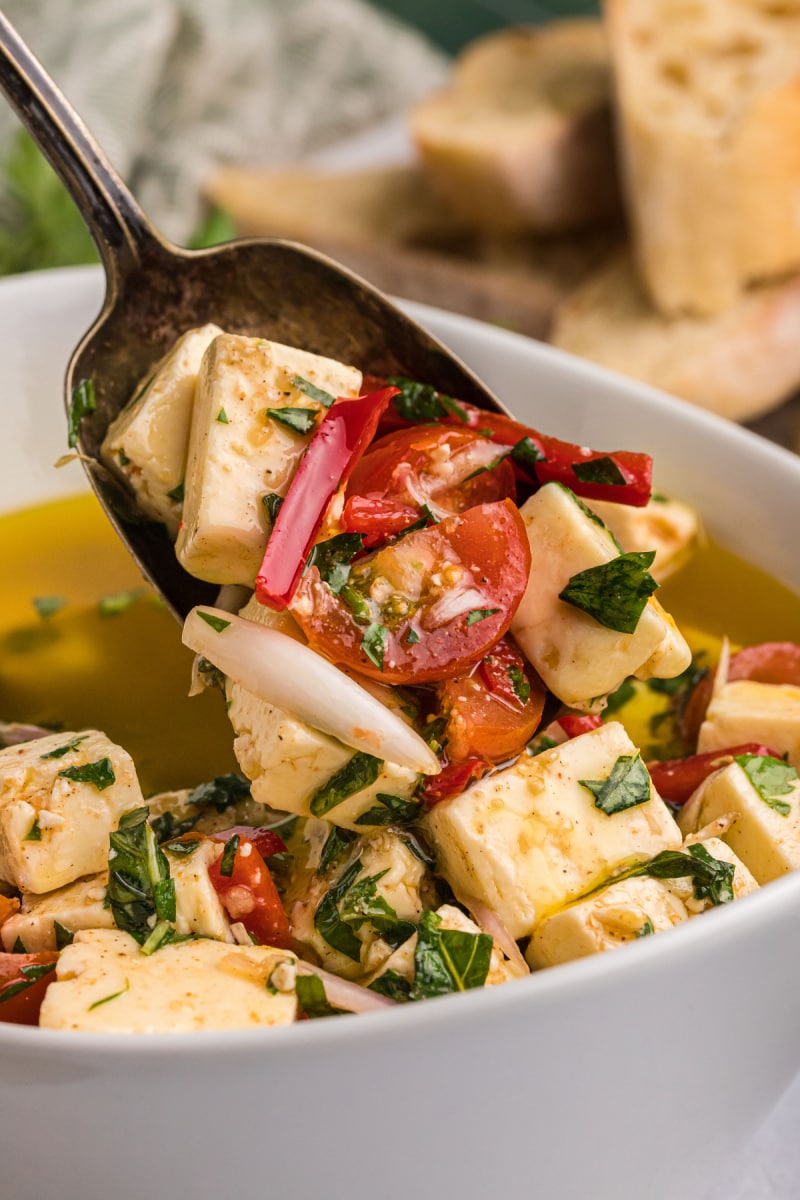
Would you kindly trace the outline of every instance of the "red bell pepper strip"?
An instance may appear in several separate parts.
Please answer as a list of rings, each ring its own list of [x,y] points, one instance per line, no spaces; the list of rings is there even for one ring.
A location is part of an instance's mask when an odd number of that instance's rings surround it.
[[[647,767],[654,786],[661,797],[677,805],[683,805],[698,787],[716,770],[729,764],[738,755],[770,756],[777,758],[782,757],[766,746],[755,743],[747,743],[732,747],[703,753],[681,759],[648,762]]]
[[[256,595],[259,602],[276,610],[284,610],[292,599],[308,555],[332,497],[345,481],[373,438],[382,414],[398,388],[389,387],[352,400],[338,398],[327,412],[311,439],[275,521],[256,581]]]
[[[446,765],[438,775],[428,777],[420,795],[427,808],[431,808],[439,802],[461,793],[472,783],[477,781],[490,769],[492,764],[480,758],[470,758],[462,763]]]
[[[291,944],[291,934],[288,920],[275,884],[263,857],[249,838],[240,837],[233,859],[230,876],[221,872],[224,853],[209,868],[209,878],[231,920],[241,922],[247,931],[255,936],[260,944],[287,949]]]
[[[420,516],[419,509],[377,494],[357,495],[349,497],[345,504],[340,523],[343,531],[364,534],[364,548],[369,549],[381,544],[391,536],[400,533],[418,520]]]
[[[567,735],[568,738],[573,738],[601,727],[603,723],[602,717],[595,714],[582,715],[566,714],[557,718],[557,722]]]

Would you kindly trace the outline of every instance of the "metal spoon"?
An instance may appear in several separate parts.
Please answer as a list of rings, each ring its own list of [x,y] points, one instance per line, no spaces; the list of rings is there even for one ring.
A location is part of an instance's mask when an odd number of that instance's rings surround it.
[[[506,410],[457,357],[387,300],[382,293],[320,253],[281,239],[245,239],[205,251],[189,251],[169,243],[150,223],[73,108],[0,11],[0,87],[70,193],[97,244],[106,274],[107,292],[101,313],[72,355],[65,378],[65,401],[68,411],[76,384],[92,379],[98,407],[81,422],[79,444],[90,481],[106,513],[143,573],[180,620],[195,603],[209,603],[216,590],[183,572],[162,527],[137,518],[132,502],[99,461],[99,449],[108,426],[134,393],[137,385],[184,331],[213,321],[228,331],[262,336],[347,362],[375,374],[396,374],[429,382],[442,391],[489,409]]]

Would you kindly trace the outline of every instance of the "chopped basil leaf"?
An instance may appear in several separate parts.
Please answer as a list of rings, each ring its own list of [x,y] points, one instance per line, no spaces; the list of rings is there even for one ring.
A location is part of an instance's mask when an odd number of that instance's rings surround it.
[[[687,847],[689,853],[696,862],[701,863],[708,869],[707,873],[695,872],[693,879],[693,887],[695,898],[699,900],[709,899],[714,906],[733,901],[735,897],[733,886],[735,871],[735,864],[714,858],[703,844],[696,843]]]
[[[27,950],[22,941],[21,937],[17,936],[12,949],[12,952],[16,954],[26,954]]]
[[[240,842],[240,835],[234,834],[225,844],[220,862],[219,871],[220,875],[229,878],[232,876],[236,857]]]
[[[229,419],[225,411],[224,407],[221,407],[218,413],[216,418],[216,422],[225,424],[229,424]]]
[[[655,933],[655,928],[651,918],[648,917],[640,928],[635,933],[636,939],[651,935]]]
[[[43,760],[54,759],[58,759],[75,750],[90,735],[77,735],[61,746],[39,757]]]
[[[361,879],[351,885],[341,901],[340,919],[346,925],[356,930],[366,923],[370,923],[388,945],[394,950],[410,938],[417,930],[413,923],[399,918],[395,910],[383,896],[378,893],[377,884],[388,871],[384,871],[375,875]]]
[[[435,869],[436,863],[435,859],[408,830],[398,834],[399,839],[416,858],[432,871]]]
[[[267,418],[279,423],[293,432],[300,434],[308,434],[315,426],[318,414],[317,410],[298,408],[287,407],[283,408],[270,408],[266,410]]]
[[[466,619],[466,626],[469,627],[486,619],[500,612],[499,608],[488,609],[474,609],[469,612]]]
[[[270,520],[271,526],[274,526],[281,508],[285,499],[277,493],[267,493],[262,495],[262,502],[268,514]]]
[[[527,744],[526,749],[529,756],[536,756],[557,746],[559,743],[553,739],[545,735],[541,735],[533,739]]]
[[[635,696],[636,692],[635,686],[631,679],[626,679],[616,690],[608,695],[605,713],[609,714],[617,711]]]
[[[27,842],[40,842],[42,839],[42,835],[38,817],[35,817],[28,832],[23,840]]]
[[[708,668],[700,667],[693,661],[683,672],[671,678],[652,678],[645,681],[649,690],[659,694],[663,694],[671,697],[680,695],[685,692],[691,692],[699,681],[708,674]]]
[[[358,826],[364,825],[373,826],[387,826],[412,823],[418,821],[422,815],[423,805],[391,794],[377,793],[376,798],[378,805],[366,811],[355,820],[354,824]]]
[[[117,829],[110,834],[109,875],[108,894],[112,915],[118,928],[128,932],[142,945],[150,941],[155,931],[154,922],[170,923],[176,918],[176,905],[174,881],[170,877],[169,862],[157,843],[154,831],[148,821],[149,811],[146,805],[123,814]]]
[[[584,612],[606,628],[625,633],[634,633],[648,599],[659,586],[647,570],[655,556],[655,551],[623,553],[608,562],[575,574],[561,592],[559,598]]]
[[[516,464],[532,478],[536,480],[536,464],[546,460],[546,455],[530,436],[526,436],[513,447],[510,453],[512,460]]]
[[[231,622],[215,615],[198,609],[196,614],[216,632],[220,633],[230,626]]]
[[[91,1011],[113,1000],[126,993],[130,988],[130,984],[128,979],[126,979],[124,987],[116,992],[106,996],[90,1004],[87,1011]]]
[[[241,776],[233,773],[215,777],[212,781],[201,784],[191,791],[187,799],[187,804],[196,805],[213,806],[219,814],[243,800],[249,799],[251,795],[249,782]]]
[[[609,485],[625,485],[627,480],[614,459],[608,455],[571,464],[573,473],[580,482]]]
[[[200,840],[194,840],[176,841],[165,841],[161,842],[162,848],[172,854],[179,856],[187,856],[193,853],[200,844]],[[157,817],[151,823],[155,829]],[[195,821],[199,818],[194,818]]]
[[[454,416],[468,425],[469,419],[467,412],[452,398],[436,391],[432,385],[413,381],[405,378],[396,376],[388,378],[387,383],[400,389],[400,394],[393,397],[392,403],[399,415],[405,419],[414,423],[426,423]]]
[[[118,461],[120,466],[123,467],[130,465],[131,460],[121,448],[118,452]]]
[[[388,630],[384,625],[373,622],[366,629],[361,642],[361,648],[369,659],[379,670],[383,670]]]
[[[412,627],[410,627],[404,639],[407,644],[414,644],[419,643],[420,637],[417,631]]]
[[[61,596],[39,596],[33,597],[32,602],[35,609],[39,616],[45,619],[53,615],[62,609],[67,605],[67,600]]]
[[[497,456],[496,458],[486,465],[478,468],[466,476],[462,482],[466,482],[495,469],[507,458],[511,455],[512,451],[510,450]]]
[[[732,884],[735,871],[734,864],[714,858],[700,843],[688,847],[688,853],[683,851],[663,851],[651,859],[628,868],[591,890],[590,895],[609,885],[631,878],[646,876],[658,879],[692,878],[695,897],[699,899],[709,899],[715,906],[735,899]]]
[[[195,935],[179,935],[170,920],[163,919],[156,924],[149,936],[141,945],[141,953],[147,956],[151,955],[165,945],[191,940]]]
[[[421,732],[423,739],[436,754],[440,754],[444,748],[446,741],[444,735],[447,725],[447,718],[443,716],[435,718],[429,718]]]
[[[4,989],[0,996],[0,1004],[4,1003],[25,990],[55,970],[56,963],[34,964],[36,963],[20,967],[19,971],[23,978],[16,983]]]
[[[334,594],[339,594],[349,578],[352,558],[363,549],[363,534],[353,533],[343,533],[313,546],[307,562],[307,567],[316,566],[322,579]]]
[[[292,385],[309,397],[327,408],[331,407],[335,401],[336,397],[330,393],[318,387],[300,376],[294,376],[291,381]]]
[[[67,928],[57,920],[53,920],[56,948],[59,952],[74,941],[74,931]]]
[[[734,760],[744,771],[762,801],[782,816],[787,817],[791,814],[791,804],[779,798],[792,792],[798,779],[798,773],[795,768],[783,760],[767,755],[744,754],[735,756]]]
[[[651,502],[660,504],[669,503],[669,497],[659,492],[652,492],[650,498]]]
[[[339,862],[355,841],[357,836],[354,832],[337,826],[333,826],[323,846],[317,870],[317,875],[324,875],[330,867]]]
[[[331,1005],[327,999],[323,981],[319,975],[305,975],[297,974],[295,984],[298,1006],[307,1018],[314,1019],[342,1015],[346,1015],[348,1011]]]
[[[482,933],[476,934],[443,928],[441,918],[433,911],[424,911],[420,920],[415,956],[415,976],[412,993],[414,999],[421,999],[484,986],[489,971],[493,942],[492,936]]]
[[[169,498],[179,503],[183,502],[185,495],[185,484],[183,480],[179,484],[167,493]]]
[[[317,817],[323,817],[334,808],[352,795],[374,783],[378,776],[383,765],[382,760],[363,752],[357,751],[349,761],[324,784],[315,790],[310,800],[310,812]]]
[[[66,768],[59,771],[58,775],[74,782],[87,783],[93,785],[98,791],[102,791],[114,784],[116,779],[111,760],[106,756],[95,762]]]
[[[77,446],[80,424],[83,418],[96,410],[96,397],[93,379],[79,381],[73,391],[68,416],[68,448],[73,449]]]
[[[512,666],[507,669],[507,673],[512,685],[514,692],[521,704],[525,705],[529,700],[531,692],[531,686],[521,668],[517,666]]]
[[[367,601],[356,588],[347,583],[339,589],[341,597],[353,615],[355,620],[361,624],[369,625],[372,620],[372,612]]]
[[[104,596],[98,603],[98,610],[101,617],[106,618],[116,616],[122,613],[138,600],[143,594],[143,589],[137,588]]]
[[[578,782],[593,794],[595,806],[609,816],[647,802],[651,797],[650,778],[638,751],[633,755],[626,755],[618,757],[607,780],[579,780]]]
[[[331,947],[356,962],[360,962],[362,944],[348,925],[341,920],[338,908],[339,903],[343,898],[362,870],[361,860],[356,860],[329,890],[319,905],[314,916],[314,925],[317,932]]]
[[[396,971],[390,968],[368,985],[368,989],[385,996],[399,1003],[409,1002],[412,998],[412,986],[410,982]]]

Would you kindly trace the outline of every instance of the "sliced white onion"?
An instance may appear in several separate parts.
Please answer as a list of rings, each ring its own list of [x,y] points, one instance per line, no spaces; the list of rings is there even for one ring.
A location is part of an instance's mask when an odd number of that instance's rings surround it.
[[[54,733],[54,729],[46,729],[39,726],[29,724],[0,722],[0,749],[50,736]]]
[[[483,608],[487,603],[487,597],[482,591],[472,586],[457,586],[449,589],[437,600],[430,607],[424,617],[424,625],[426,629],[435,629],[450,622],[460,616],[474,610]]]
[[[346,980],[340,978],[322,969],[299,959],[295,962],[298,975],[318,975],[324,983],[327,1000],[332,1006],[342,1008],[354,1013],[364,1013],[394,1006],[396,1002],[388,997]]]
[[[718,698],[722,690],[727,685],[730,666],[730,642],[726,635],[723,640],[714,680],[710,702]]]
[[[523,969],[526,973],[530,973],[530,969],[519,949],[517,944],[495,912],[476,898],[470,895],[463,895],[459,894],[459,898],[471,913],[476,923],[482,931],[492,936],[496,945],[512,963]]]
[[[203,606],[190,611],[183,628],[183,643],[212,662],[222,673],[260,698],[351,747],[420,773],[437,775],[442,767],[431,749],[411,727],[337,667],[287,635],[220,610]]]

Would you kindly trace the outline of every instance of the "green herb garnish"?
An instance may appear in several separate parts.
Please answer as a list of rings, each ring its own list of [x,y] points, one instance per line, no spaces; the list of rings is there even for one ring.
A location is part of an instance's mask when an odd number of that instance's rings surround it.
[[[540,447],[535,443],[531,437],[526,436],[517,443],[511,450],[511,458],[521,469],[533,479],[536,480],[536,464],[545,461],[546,457]]]
[[[215,615],[198,609],[197,612],[198,617],[202,620],[218,633],[220,633],[230,626],[231,622]]]
[[[638,751],[633,755],[626,755],[618,757],[608,778],[604,780],[579,780],[578,782],[593,794],[595,806],[609,816],[647,802],[651,797],[650,778]]]
[[[779,798],[794,791],[798,778],[798,773],[795,768],[783,760],[767,755],[744,754],[735,756],[734,760],[744,771],[762,801],[782,816],[787,817],[791,814],[791,804]]]
[[[178,503],[183,503],[185,496],[185,482],[183,480],[171,490],[166,493],[168,497]]]
[[[365,654],[381,672],[384,666],[384,659],[388,634],[388,629],[381,624],[373,622],[366,629],[361,642],[361,648]]]
[[[90,1004],[87,1011],[91,1011],[113,1000],[126,993],[130,988],[130,983],[128,979],[126,979],[124,987],[116,992],[102,998]]]
[[[305,975],[297,974],[295,982],[295,987],[298,1005],[302,1012],[310,1019],[315,1019],[341,1015],[347,1015],[347,1011],[331,1005],[327,999],[323,981],[319,975]]]
[[[307,569],[316,566],[321,578],[334,594],[339,594],[349,578],[352,558],[362,550],[364,538],[362,534],[354,533],[342,533],[314,546],[307,560]]]
[[[299,408],[285,407],[283,408],[270,408],[266,410],[266,417],[296,433],[304,435],[309,433],[315,426],[318,414],[317,410]]]
[[[534,757],[546,751],[556,747],[559,743],[553,739],[545,735],[541,735],[531,740],[526,746],[526,750],[529,756]]]
[[[58,775],[74,782],[92,784],[98,791],[102,791],[114,784],[116,779],[111,760],[106,756],[94,762],[77,766],[67,767],[58,772]]]
[[[93,379],[79,381],[73,391],[68,414],[68,448],[73,449],[77,446],[81,420],[96,410],[96,397]]]
[[[87,740],[89,734],[85,735],[77,735],[61,746],[39,757],[43,760],[54,759],[58,759],[75,750],[83,741]]]
[[[339,804],[361,790],[370,786],[376,781],[383,765],[383,761],[371,755],[358,751],[323,785],[315,790],[310,801],[310,812],[317,817],[323,817]]]
[[[388,826],[412,823],[419,820],[423,811],[423,804],[389,794],[379,793],[375,796],[378,804],[363,813],[353,823],[358,826]]]
[[[28,832],[23,840],[26,842],[41,842],[42,838],[42,834],[38,817],[35,817]]]
[[[616,690],[608,695],[605,713],[609,714],[617,711],[635,696],[636,690],[634,683],[630,679],[626,679]]]
[[[466,625],[468,628],[475,624],[480,622],[500,612],[498,608],[490,609],[474,609],[469,612],[466,619]]]
[[[262,502],[268,514],[270,520],[271,526],[275,525],[279,513],[285,499],[277,493],[267,493],[262,495]]]
[[[353,931],[340,917],[338,905],[363,869],[360,860],[356,860],[329,890],[319,905],[314,916],[314,925],[317,932],[331,947],[356,962],[360,962],[362,944]]]
[[[651,935],[655,933],[655,928],[651,918],[648,917],[643,924],[635,933],[636,939]]]
[[[523,670],[517,666],[510,666],[507,670],[507,674],[512,685],[514,692],[521,704],[525,705],[529,700],[531,692],[531,686],[526,677]]]
[[[294,376],[291,381],[292,385],[309,397],[325,407],[329,408],[334,404],[336,397],[325,390],[318,387],[300,376]]]
[[[378,891],[377,884],[387,872],[386,870],[372,876],[361,879],[351,885],[342,900],[340,911],[340,920],[353,929],[359,929],[364,923],[370,923],[391,948],[395,949],[415,933],[417,929],[413,923],[399,918],[397,912]]]
[[[229,424],[229,419],[224,408],[225,407],[221,407],[216,417],[216,422],[224,424]]]
[[[74,941],[74,932],[66,927],[57,920],[54,920],[53,925],[56,948],[59,952]]]
[[[399,415],[405,419],[414,423],[426,423],[454,417],[466,424],[469,424],[469,416],[465,409],[454,399],[436,391],[432,385],[395,376],[388,379],[387,384],[400,388],[400,394],[393,397],[392,403]]]
[[[478,468],[466,476],[463,482],[469,481],[483,474],[494,470],[507,458],[511,455],[512,451],[510,450],[499,455],[493,460],[486,465]]]
[[[619,632],[634,633],[648,599],[659,586],[646,569],[653,563],[655,551],[624,553],[606,563],[587,569],[572,576],[567,585],[559,594],[559,598],[584,612],[605,627]]]
[[[431,911],[425,911],[421,917],[415,954],[415,976],[412,993],[414,999],[421,999],[484,986],[490,967],[493,940],[491,936],[483,933],[476,934],[443,928],[441,917]]]
[[[143,594],[143,589],[137,588],[115,593],[102,597],[98,604],[98,610],[101,617],[106,618],[118,616],[134,604]]]
[[[697,899],[709,899],[715,906],[734,900],[733,883],[735,867],[732,863],[714,858],[700,843],[688,846],[687,851],[663,851],[651,859],[626,869],[591,890],[587,895],[592,895],[606,887],[627,879],[645,876],[658,879],[692,878],[694,894]]]
[[[577,479],[581,482],[617,486],[626,484],[627,480],[614,459],[609,456],[603,456],[572,464],[572,470]]]
[[[390,968],[368,985],[368,989],[385,996],[399,1003],[409,1002],[412,998],[412,984],[396,971]]]
[[[339,862],[350,848],[357,837],[354,832],[337,826],[333,826],[323,846],[316,874],[321,876],[325,874],[331,866]]]
[[[19,954],[26,954],[27,950],[19,934],[16,938],[12,948],[12,953]]]
[[[142,945],[151,940],[155,931],[154,924],[175,922],[176,914],[175,885],[170,876],[169,862],[157,843],[154,831],[148,821],[149,809],[143,806],[122,815],[117,829],[110,834],[108,897],[113,918],[117,927],[129,933]]]
[[[4,1003],[25,990],[55,970],[56,963],[34,964],[19,967],[19,971],[23,978],[19,981],[4,989],[0,995],[0,1004]]]
[[[412,627],[410,627],[404,639],[407,644],[416,644],[420,642],[420,637],[416,630]]]
[[[68,602],[63,596],[38,596],[32,598],[32,603],[36,611],[41,618],[46,619],[52,616],[66,606]]]
[[[236,855],[240,844],[240,835],[234,834],[225,844],[222,856],[220,861],[219,872],[221,876],[230,878],[233,873]]]
[[[213,806],[220,815],[228,808],[251,797],[250,785],[248,781],[239,775],[232,773],[216,777],[211,781],[199,785],[191,791],[186,802],[191,805]]]

